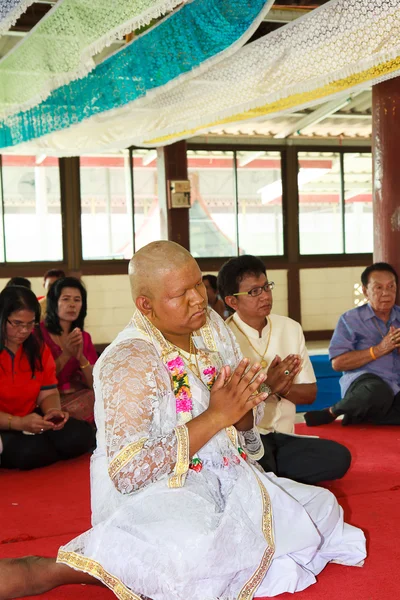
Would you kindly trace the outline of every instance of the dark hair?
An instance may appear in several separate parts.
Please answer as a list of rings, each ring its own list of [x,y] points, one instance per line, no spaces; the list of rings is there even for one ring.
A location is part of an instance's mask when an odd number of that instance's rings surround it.
[[[81,281],[73,277],[65,277],[54,282],[50,288],[47,297],[47,308],[45,320],[45,325],[48,331],[56,335],[60,335],[62,331],[58,314],[58,302],[64,288],[72,288],[77,289],[80,291],[82,299],[82,306],[77,319],[72,323],[71,330],[78,326],[83,332],[84,326],[84,322],[87,312],[87,292]]]
[[[202,277],[203,283],[205,280],[208,281],[212,289],[217,293],[218,289],[217,281],[217,277],[216,276],[211,274],[207,274]]]
[[[260,276],[262,274],[266,275],[266,269],[262,260],[257,257],[250,255],[243,255],[241,256],[229,259],[222,267],[219,272],[217,281],[218,285],[219,294],[224,301],[226,297],[238,292],[241,281],[248,275]],[[231,311],[233,310],[229,307],[226,307]]]
[[[396,284],[398,286],[398,277],[397,273],[393,267],[389,264],[384,262],[378,262],[369,266],[362,272],[361,277],[362,286],[367,287],[371,273],[375,271],[385,272],[389,272],[393,274],[395,278]]]
[[[28,310],[33,312],[35,316],[35,322],[39,324],[41,309],[39,303],[34,293],[29,289],[23,286],[14,286],[5,287],[0,294],[0,352],[3,351],[6,345],[7,337],[6,329],[8,318],[13,312],[21,310]],[[43,370],[42,360],[43,338],[39,327],[35,327],[35,329],[23,343],[23,350],[27,356],[32,373],[32,379],[36,370]]]
[[[21,286],[31,290],[31,282],[27,278],[21,277],[14,277],[8,281],[6,285],[6,287],[15,286]]]
[[[51,269],[47,271],[46,271],[43,277],[43,278],[45,282],[47,278],[59,278],[57,279],[64,278],[66,276],[64,271],[60,269]]]

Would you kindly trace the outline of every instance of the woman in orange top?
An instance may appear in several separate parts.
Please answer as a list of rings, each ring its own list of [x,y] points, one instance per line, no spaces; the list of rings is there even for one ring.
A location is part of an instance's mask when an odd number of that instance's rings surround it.
[[[51,464],[59,460],[79,456],[94,446],[94,434],[90,424],[70,419],[66,411],[61,410],[54,360],[49,349],[44,343],[38,325],[40,317],[40,306],[32,290],[19,286],[12,286],[4,289],[0,294],[0,466],[4,468],[30,469]]]

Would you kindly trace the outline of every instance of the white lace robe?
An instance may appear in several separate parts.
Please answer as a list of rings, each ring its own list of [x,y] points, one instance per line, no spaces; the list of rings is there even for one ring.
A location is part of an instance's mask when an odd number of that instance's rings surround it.
[[[59,550],[58,561],[93,575],[112,589],[118,598],[128,600],[146,597],[159,600],[248,600],[256,596],[270,596],[304,589],[315,581],[315,576],[332,560],[350,565],[358,564],[365,558],[365,540],[361,531],[343,522],[342,510],[330,492],[321,488],[305,485],[264,473],[252,459],[261,456],[262,446],[256,428],[239,436],[233,428],[219,432],[198,452],[204,466],[200,472],[189,469],[187,428],[183,425],[177,426],[175,399],[169,373],[164,363],[168,345],[160,333],[136,312],[131,323],[104,352],[94,371],[96,402],[95,409],[98,445],[91,463],[92,528]],[[241,355],[230,331],[211,309],[207,325],[194,336],[202,371],[206,365],[237,367]],[[208,407],[209,391],[205,384],[188,370],[189,382],[193,398],[193,417],[200,414]],[[237,446],[242,446],[249,456],[247,461],[240,457]],[[261,417],[259,408],[256,420]]]

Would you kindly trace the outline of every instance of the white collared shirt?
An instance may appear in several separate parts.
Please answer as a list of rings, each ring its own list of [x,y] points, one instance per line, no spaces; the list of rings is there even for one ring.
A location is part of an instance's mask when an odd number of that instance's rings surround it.
[[[303,361],[302,370],[294,379],[295,384],[315,383],[316,379],[312,365],[306,349],[304,335],[300,324],[287,317],[274,314],[269,315],[267,325],[263,328],[261,338],[258,331],[247,325],[236,313],[225,322],[235,336],[243,355],[253,362],[260,362],[261,358],[250,345],[248,338],[253,346],[262,356],[266,348],[270,332],[270,327],[272,326],[271,336],[265,358],[267,365],[263,372],[268,372],[268,367],[277,354],[282,360],[289,354],[299,354]],[[265,434],[275,431],[283,433],[293,433],[295,420],[296,406],[287,399],[283,398],[279,401],[274,396],[266,400],[264,416],[258,427],[261,433]],[[245,335],[240,332],[241,328]]]

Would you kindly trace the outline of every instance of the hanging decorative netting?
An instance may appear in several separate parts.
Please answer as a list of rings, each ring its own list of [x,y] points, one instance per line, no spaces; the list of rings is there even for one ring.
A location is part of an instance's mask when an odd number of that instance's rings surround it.
[[[185,138],[217,125],[273,115],[311,105],[350,91],[361,89],[400,73],[400,0],[333,0],[322,7],[243,48],[234,55],[192,79],[166,91],[162,89],[152,98],[143,98],[119,108],[91,117],[81,124],[37,140],[35,145],[48,152],[52,150],[61,155],[66,155],[139,145],[161,145]],[[32,134],[39,133],[39,125],[28,120],[10,123],[11,129],[0,131],[3,145],[11,145],[17,139],[25,139],[20,133],[32,128]],[[42,115],[36,113],[35,118],[41,123]]]
[[[46,98],[51,91],[73,80],[87,75],[95,66],[93,56],[119,38],[147,24],[153,19],[181,4],[182,0],[60,0],[16,47],[0,61],[0,116],[19,112],[37,104]]]
[[[26,11],[29,6],[33,4],[35,0],[0,0],[0,35],[4,35],[16,22],[21,15]]]
[[[160,95],[147,108],[153,112],[152,121],[141,119],[141,125],[146,132],[136,132],[134,143],[145,145],[160,145],[190,136],[218,125],[259,118],[305,107],[353,90],[363,89],[400,73],[400,0],[335,0],[244,48],[234,57],[209,70],[196,88],[185,85]],[[168,107],[172,107],[176,117],[172,123],[167,113]],[[161,116],[154,124],[154,114]],[[156,133],[149,136],[150,128]]]
[[[83,79],[76,80],[54,91],[47,99],[31,109],[5,118],[0,127],[1,146],[12,145],[68,127],[89,117],[124,105],[162,86],[175,84],[195,74],[194,70],[200,67],[204,68],[222,59],[225,52],[234,52],[254,31],[271,5],[273,0],[193,0],[99,65]]]

